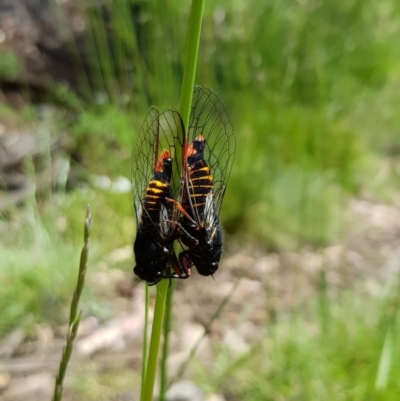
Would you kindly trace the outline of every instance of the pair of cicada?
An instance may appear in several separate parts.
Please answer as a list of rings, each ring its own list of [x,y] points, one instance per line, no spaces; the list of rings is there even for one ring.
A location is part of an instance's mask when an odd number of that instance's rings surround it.
[[[188,129],[186,131],[179,112],[170,109],[160,112],[152,106],[142,126],[132,161],[134,203],[137,222],[137,231],[134,247],[136,263],[134,273],[141,279],[147,281],[149,285],[154,285],[164,278],[189,278],[193,264],[200,274],[205,276],[212,275],[218,268],[222,252],[223,236],[219,219],[219,214],[235,152],[235,140],[229,116],[217,95],[208,88],[195,87]],[[182,250],[177,257],[173,248],[174,241],[179,241]]]

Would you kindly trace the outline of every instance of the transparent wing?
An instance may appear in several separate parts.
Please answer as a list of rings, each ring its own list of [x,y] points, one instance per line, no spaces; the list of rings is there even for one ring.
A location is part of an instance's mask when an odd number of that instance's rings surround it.
[[[179,113],[173,110],[167,110],[160,112],[154,107],[150,107],[139,133],[132,157],[132,187],[136,218],[138,225],[144,212],[142,205],[148,184],[152,179],[157,168],[157,163],[163,151],[167,150],[173,161],[172,175],[170,185],[171,196],[175,199],[179,196],[180,190],[180,153],[178,156],[176,150],[182,147],[184,134],[182,121]]]
[[[222,203],[227,181],[231,172],[235,154],[236,146],[234,132],[229,115],[226,110],[224,105],[217,95],[211,89],[201,86],[196,86],[194,89],[188,133],[188,142],[191,142],[200,135],[204,137],[206,144],[204,158],[209,167],[214,180],[214,204],[217,215],[219,214]]]

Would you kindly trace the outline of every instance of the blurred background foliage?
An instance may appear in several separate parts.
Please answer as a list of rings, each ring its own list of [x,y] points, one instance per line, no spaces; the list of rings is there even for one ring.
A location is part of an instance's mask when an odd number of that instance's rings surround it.
[[[221,94],[231,114],[236,131],[239,150],[224,209],[223,219],[229,232],[250,233],[270,247],[294,249],[307,243],[321,245],[338,238],[340,233],[339,213],[347,196],[370,190],[363,179],[363,159],[371,150],[381,152],[396,148],[398,119],[394,104],[384,100],[397,81],[399,52],[396,41],[399,6],[389,1],[378,4],[362,0],[355,0],[345,3],[305,1],[259,2],[230,2],[206,5],[199,59],[197,82],[211,87]],[[107,108],[124,108],[140,114],[151,104],[168,107],[177,105],[183,68],[187,8],[181,7],[181,3],[171,1],[162,5],[157,2],[135,2],[121,1],[106,4],[102,10],[107,23],[99,23],[100,8],[96,7],[86,8],[88,34],[86,48],[93,52],[88,58],[91,99],[101,96]],[[133,140],[132,127],[121,112],[112,110],[100,111],[106,122],[98,119],[99,107],[94,107],[96,124],[86,113],[81,116],[77,130],[103,132],[96,126],[113,123],[115,136],[125,146]],[[384,132],[371,131],[370,120],[385,119]]]
[[[223,212],[224,225],[229,232],[249,233],[270,247],[295,249],[308,243],[322,245],[339,238],[340,230],[339,213],[347,196],[373,190],[373,177],[364,178],[374,159],[384,152],[396,153],[398,120],[394,98],[399,77],[397,36],[398,30],[399,6],[393,1],[376,2],[353,0],[345,3],[308,1],[223,2],[206,4],[198,68],[197,82],[213,88],[225,101],[235,127],[239,149]],[[47,91],[46,98],[60,103],[74,113],[67,128],[82,142],[101,136],[107,145],[90,142],[91,168],[99,166],[129,177],[128,163],[120,163],[108,154],[110,140],[117,147],[130,149],[148,106],[176,107],[179,99],[188,15],[188,9],[178,1],[159,2],[118,0],[99,2],[67,2],[68,7],[53,6],[52,19],[63,39],[71,70],[69,86],[56,81]],[[1,77],[14,72],[14,58],[4,52]]]
[[[206,1],[196,83],[213,88],[225,102],[236,132],[237,153],[222,212],[222,220],[227,236],[227,252],[239,244],[250,244],[268,251],[298,251],[306,246],[316,249],[341,242],[346,228],[346,206],[349,199],[355,197],[390,203],[399,198],[398,166],[400,151],[398,96],[400,88],[400,3],[395,0],[338,0]],[[131,242],[135,230],[130,193],[113,193],[94,183],[101,177],[130,177],[130,152],[149,105],[178,108],[182,78],[189,5],[179,0],[39,1],[20,2],[26,5],[26,15],[12,10],[18,22],[27,17],[33,27],[32,44],[25,39],[3,39],[0,45],[1,121],[3,127],[33,131],[41,137],[45,156],[39,157],[39,165],[53,154],[52,137],[63,144],[57,154],[60,160],[67,162],[70,175],[59,185],[50,180],[47,188],[58,189],[52,194],[28,197],[24,214],[16,208],[3,209],[2,220],[18,224],[3,226],[0,249],[1,281],[9,284],[0,296],[0,331],[7,332],[23,322],[29,325],[40,320],[65,319],[59,312],[71,292],[73,271],[77,265],[85,203],[91,203],[94,223],[101,229],[93,229],[93,260],[102,268],[102,260],[110,252]],[[313,340],[303,335],[304,344],[286,339],[293,330],[302,330],[285,324],[272,347],[283,371],[292,369],[292,361],[299,361],[299,372],[314,348]],[[275,370],[265,366],[267,375],[289,389],[284,399],[328,399],[330,390],[316,398],[297,395],[290,377],[277,379]],[[271,399],[260,378],[252,383],[254,394],[240,399]],[[27,175],[38,177],[38,161],[34,158],[22,164]],[[342,340],[343,323],[337,315],[332,321],[338,331],[331,341]],[[323,380],[343,375],[327,365]],[[363,399],[367,384],[352,396],[330,399]],[[41,53],[37,59],[26,50],[28,43]],[[375,305],[371,309],[379,321],[383,309]],[[364,321],[359,335],[372,335]],[[316,359],[332,359],[329,348],[326,355],[316,355]],[[381,332],[377,344],[386,334],[386,329]],[[98,309],[87,301],[87,308]],[[372,359],[380,357],[378,348]],[[124,270],[133,267],[125,262]],[[362,320],[354,306],[355,315]]]

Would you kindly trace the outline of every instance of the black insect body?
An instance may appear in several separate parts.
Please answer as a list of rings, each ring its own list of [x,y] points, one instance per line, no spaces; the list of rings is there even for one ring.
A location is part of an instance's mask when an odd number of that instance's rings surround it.
[[[187,213],[192,219],[188,219],[185,215],[181,219],[181,224],[183,228],[191,237],[182,234],[181,241],[189,248],[179,254],[179,258],[181,265],[186,271],[190,268],[191,262],[195,265],[200,274],[206,276],[211,275],[217,271],[222,252],[223,239],[222,232],[214,204],[213,193],[213,177],[207,164],[204,159],[204,154],[205,142],[203,137],[199,135],[190,145],[187,150],[186,160],[187,166],[187,176],[184,181],[184,190],[182,202],[182,206]],[[192,237],[197,241],[193,242]]]
[[[163,157],[159,163],[161,166],[161,171],[155,171],[153,176],[147,187],[145,197],[141,204],[139,212],[139,221],[136,238],[134,244],[134,251],[136,258],[136,265],[134,269],[135,274],[150,284],[155,284],[161,280],[164,276],[164,272],[171,257],[173,237],[170,233],[170,225],[169,220],[171,212],[171,206],[166,200],[171,197],[169,188],[172,172],[172,159],[163,151]]]
[[[223,235],[219,218],[219,214],[234,158],[235,148],[235,139],[229,116],[217,95],[208,88],[195,87],[188,131],[188,141],[183,148],[183,191],[181,203],[185,213],[181,213],[180,223],[185,233],[181,235],[180,241],[188,248],[180,253],[179,260],[182,267],[185,272],[189,271],[191,264],[195,265],[200,274],[206,276],[214,274],[218,269],[223,247]]]
[[[179,192],[180,181],[173,183],[172,176],[178,165],[172,156],[176,154],[175,149],[182,146],[178,141],[182,134],[181,122],[179,114],[170,110],[160,113],[155,108],[151,108],[142,127],[132,159],[132,181],[137,227],[137,232],[133,247],[136,261],[134,272],[139,278],[146,281],[150,285],[156,284],[163,278],[185,278],[189,277],[183,273],[173,249],[173,243],[177,235],[177,222],[179,217],[176,205],[173,201]],[[175,273],[171,273],[171,267],[174,269]]]

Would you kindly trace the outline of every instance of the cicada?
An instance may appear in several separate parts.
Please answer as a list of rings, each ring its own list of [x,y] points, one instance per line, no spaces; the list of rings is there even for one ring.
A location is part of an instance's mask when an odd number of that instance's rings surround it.
[[[152,107],[148,113],[140,131],[139,137],[132,158],[132,183],[137,229],[136,238],[133,246],[136,262],[134,273],[141,279],[146,281],[150,285],[157,284],[162,278],[185,278],[173,249],[173,243],[177,235],[177,222],[180,218],[176,203],[171,201],[180,196],[180,179],[175,184],[172,178],[174,173],[179,174],[176,157],[176,149],[182,149],[183,127],[179,113],[172,110],[166,110],[160,113],[156,108]],[[171,273],[171,267],[175,269],[175,273]]]
[[[223,241],[223,234],[220,223],[219,216],[228,180],[233,164],[235,152],[235,138],[232,125],[228,114],[223,104],[216,94],[208,88],[197,86],[194,91],[188,131],[183,149],[182,186],[182,192],[181,205],[185,212],[181,214],[180,221],[184,234],[180,236],[180,240],[187,248],[180,253],[179,259],[183,272],[189,272],[191,264],[195,265],[200,274],[206,276],[211,275],[217,271],[222,253]]]

